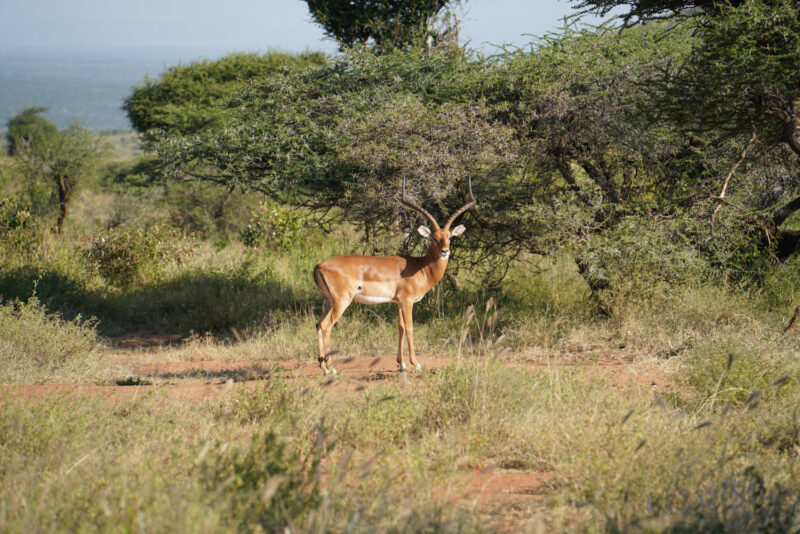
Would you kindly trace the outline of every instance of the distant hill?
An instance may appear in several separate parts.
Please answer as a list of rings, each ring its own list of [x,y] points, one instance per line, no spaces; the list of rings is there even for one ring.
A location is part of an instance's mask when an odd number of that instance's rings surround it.
[[[186,63],[203,58],[217,58],[228,52],[223,50],[190,48],[119,48],[103,49],[87,48],[65,49],[37,48],[0,48],[0,131],[4,131],[9,119],[28,105],[46,106],[50,111],[44,115],[62,129],[77,119],[94,131],[115,130],[130,130],[131,126],[121,108],[123,99],[129,94],[131,87],[147,75],[155,78],[167,67],[180,63]]]

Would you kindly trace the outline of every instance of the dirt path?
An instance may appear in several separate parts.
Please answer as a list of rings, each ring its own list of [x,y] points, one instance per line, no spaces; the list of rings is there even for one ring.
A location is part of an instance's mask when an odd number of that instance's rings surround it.
[[[316,362],[280,361],[171,361],[156,363],[141,363],[141,356],[134,354],[112,354],[108,356],[130,370],[130,375],[106,385],[88,383],[80,384],[0,385],[0,399],[11,398],[32,402],[56,395],[94,396],[116,403],[129,401],[143,395],[153,394],[177,401],[200,401],[215,398],[239,387],[258,387],[267,379],[273,377],[320,384],[336,392],[351,393],[399,381],[405,383],[417,376],[417,371],[398,372],[395,355],[346,358],[335,361],[338,377],[323,377]],[[627,387],[633,384],[651,387],[657,392],[669,386],[659,370],[615,360],[574,364],[560,364],[511,361],[507,365],[545,369],[577,369],[599,379],[608,380],[614,387]],[[423,372],[433,372],[448,365],[453,358],[430,358],[423,361]]]

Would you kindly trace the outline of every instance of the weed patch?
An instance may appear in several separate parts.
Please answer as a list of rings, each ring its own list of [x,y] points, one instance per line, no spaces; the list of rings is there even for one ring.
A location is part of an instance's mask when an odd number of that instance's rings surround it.
[[[96,322],[78,317],[70,321],[65,321],[56,314],[50,313],[35,296],[24,303],[16,301],[0,305],[0,382],[15,382],[48,377],[64,368],[86,361],[99,344],[96,328]]]

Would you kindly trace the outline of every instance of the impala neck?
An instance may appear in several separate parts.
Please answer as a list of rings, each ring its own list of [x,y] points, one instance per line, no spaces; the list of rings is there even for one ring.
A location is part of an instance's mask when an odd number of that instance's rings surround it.
[[[438,283],[443,276],[448,263],[448,259],[442,259],[438,245],[432,243],[426,255],[423,259],[423,267],[422,269],[426,274],[432,287]]]

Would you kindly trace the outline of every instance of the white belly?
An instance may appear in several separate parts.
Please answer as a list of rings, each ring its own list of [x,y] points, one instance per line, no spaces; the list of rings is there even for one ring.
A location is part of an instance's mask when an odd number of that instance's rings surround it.
[[[395,301],[391,298],[385,297],[369,296],[361,294],[356,294],[353,300],[356,302],[370,305],[387,303]]]

